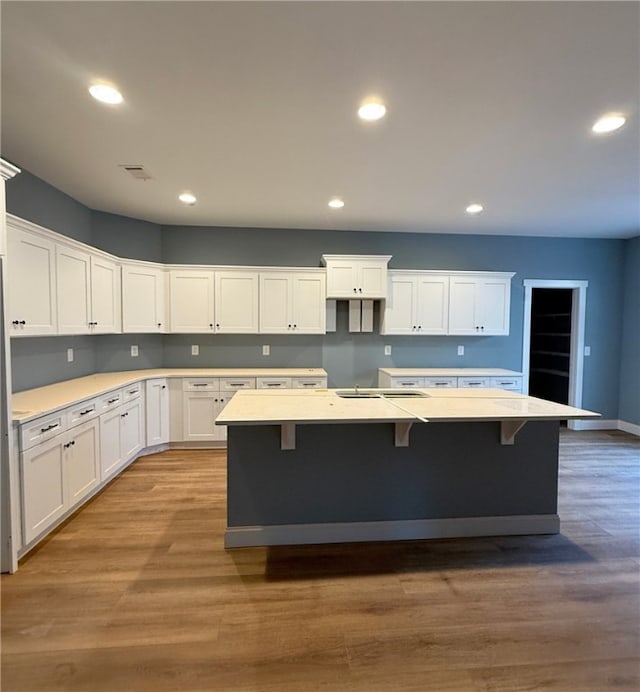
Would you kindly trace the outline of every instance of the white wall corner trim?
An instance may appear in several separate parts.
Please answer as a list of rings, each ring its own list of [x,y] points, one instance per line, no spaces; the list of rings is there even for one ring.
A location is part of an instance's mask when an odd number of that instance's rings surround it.
[[[640,436],[640,425],[629,422],[623,420],[619,420],[617,428],[622,431],[638,436]]]

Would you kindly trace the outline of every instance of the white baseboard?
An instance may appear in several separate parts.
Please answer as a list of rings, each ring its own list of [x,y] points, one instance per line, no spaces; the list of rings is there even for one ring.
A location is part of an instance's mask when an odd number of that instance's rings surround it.
[[[576,420],[572,421],[572,429],[580,431],[583,430],[619,430],[640,436],[640,425],[635,424],[625,421],[614,419],[596,419],[592,420]]]
[[[640,425],[635,424],[622,420],[618,420],[618,429],[619,429],[625,432],[633,434],[640,437]]]
[[[353,542],[408,540],[513,535],[553,534],[559,532],[559,518],[557,514],[544,515],[521,515],[438,519],[334,523],[228,527],[225,533],[225,548]]]

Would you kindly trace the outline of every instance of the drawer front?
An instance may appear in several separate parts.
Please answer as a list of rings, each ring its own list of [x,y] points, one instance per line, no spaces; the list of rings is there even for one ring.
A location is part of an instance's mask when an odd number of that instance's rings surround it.
[[[457,377],[425,377],[424,380],[424,387],[431,388],[457,388]]]
[[[236,377],[234,378],[220,378],[220,391],[236,391],[242,389],[256,389],[256,377]]]
[[[183,391],[219,391],[220,387],[220,383],[218,378],[183,378],[182,385]]]
[[[98,398],[98,412],[103,413],[112,409],[116,408],[121,405],[122,399],[122,393],[119,389],[102,396]]]
[[[522,377],[504,377],[500,378],[491,378],[491,387],[521,392],[522,390]]]
[[[488,388],[490,385],[490,378],[476,377],[458,377],[458,387],[463,388]]]
[[[95,417],[99,414],[99,399],[92,399],[73,407],[68,410],[68,426],[71,427]]]
[[[143,383],[139,382],[122,388],[122,399],[123,403],[137,398],[141,395],[142,389],[142,384]]]
[[[419,388],[425,386],[424,382],[424,378],[420,377],[394,377],[391,381],[391,388]]]
[[[323,377],[296,377],[292,378],[291,385],[293,389],[302,389],[327,388],[327,380]]]
[[[291,388],[292,385],[291,378],[285,377],[258,377],[256,380],[256,389],[284,389]]]
[[[41,417],[24,425],[20,425],[20,446],[22,451],[26,450],[65,431],[68,426],[68,412],[66,409],[56,413]]]

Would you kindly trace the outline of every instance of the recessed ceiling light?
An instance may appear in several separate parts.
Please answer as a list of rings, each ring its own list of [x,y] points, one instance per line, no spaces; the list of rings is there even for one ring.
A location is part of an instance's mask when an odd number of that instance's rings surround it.
[[[483,211],[483,207],[481,204],[477,203],[472,203],[466,207],[466,213],[473,215],[477,214]]]
[[[185,192],[180,194],[178,198],[183,204],[193,206],[197,200],[194,194],[187,192]]]
[[[608,113],[599,118],[592,127],[592,131],[597,134],[609,133],[618,129],[624,125],[626,121],[626,117],[620,113]]]
[[[373,121],[381,119],[386,113],[386,107],[380,98],[372,97],[362,102],[358,110],[358,116],[362,119],[368,121]]]
[[[89,92],[93,98],[103,103],[111,105],[116,105],[123,102],[123,95],[114,87],[104,83],[96,83],[89,87]]]
[[[335,197],[336,198],[332,198],[328,203],[328,206],[332,208],[333,209],[338,209],[343,208],[345,204],[343,200],[341,198]]]

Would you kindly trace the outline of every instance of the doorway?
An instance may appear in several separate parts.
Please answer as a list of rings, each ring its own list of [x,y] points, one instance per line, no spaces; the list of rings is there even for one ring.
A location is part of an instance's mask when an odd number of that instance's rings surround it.
[[[524,393],[577,407],[582,407],[582,397],[586,303],[586,290],[589,282],[568,280],[538,280],[532,279],[523,281],[525,292],[523,323],[523,353],[522,364]],[[580,429],[580,421],[569,421],[568,428]]]

